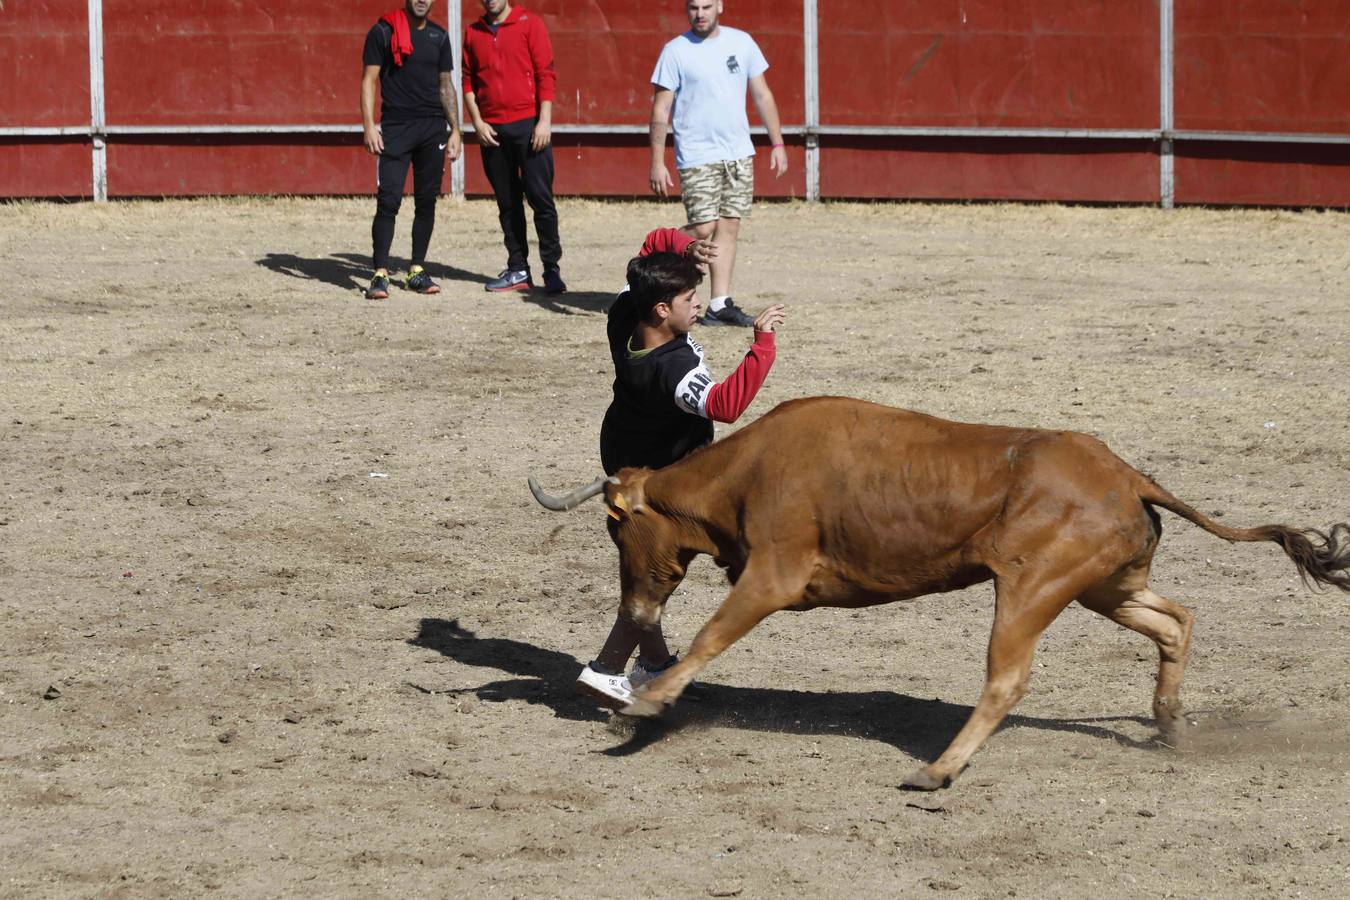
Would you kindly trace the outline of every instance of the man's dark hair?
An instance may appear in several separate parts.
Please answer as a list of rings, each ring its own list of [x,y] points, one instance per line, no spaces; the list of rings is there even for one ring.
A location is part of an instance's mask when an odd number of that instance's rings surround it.
[[[702,281],[703,275],[695,262],[683,256],[668,252],[660,252],[632,259],[628,265],[627,279],[633,304],[640,320],[648,321],[655,306],[662,302],[668,303],[677,296],[694,288]]]

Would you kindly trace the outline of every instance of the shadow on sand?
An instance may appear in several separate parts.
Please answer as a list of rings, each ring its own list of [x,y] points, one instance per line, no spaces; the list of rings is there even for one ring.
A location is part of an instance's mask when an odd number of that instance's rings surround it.
[[[300,279],[318,281],[343,290],[365,289],[371,276],[370,256],[351,253],[339,253],[317,258],[309,258],[283,253],[269,253],[255,263],[277,274]],[[431,278],[443,281],[456,281],[484,285],[491,277],[445,265],[429,262],[425,268]],[[390,257],[390,274],[408,271],[409,260]]]
[[[255,263],[277,274],[294,278],[321,282],[343,291],[365,290],[371,276],[369,256],[351,253],[339,253],[317,258],[309,258],[283,253],[269,253]],[[546,311],[567,315],[606,312],[615,294],[593,291],[571,291],[557,295],[548,295],[540,287],[515,296]],[[495,276],[476,273],[429,261],[424,269],[436,281],[484,285]],[[394,275],[408,270],[408,260],[390,257],[390,272]]]
[[[919,760],[933,760],[945,749],[972,712],[972,707],[885,691],[855,692],[824,692],[738,687],[705,683],[699,685],[700,702],[688,702],[688,693],[662,721],[639,720],[629,739],[602,752],[618,757],[638,752],[672,731],[688,727],[717,726],[804,735],[845,735],[886,743]],[[455,690],[491,702],[519,700],[549,706],[558,717],[599,722],[609,715],[572,691],[572,685],[583,663],[570,655],[512,639],[479,637],[453,620],[423,618],[417,635],[407,643],[435,651],[464,665],[492,669],[515,676]],[[1137,741],[1107,725],[1116,722],[1151,724],[1151,719],[1137,716],[1055,719],[1009,715],[1000,728],[1019,727],[1078,733],[1136,748],[1152,748],[1153,741]]]
[[[546,294],[540,287],[521,294],[522,299],[547,311],[567,315],[575,315],[581,313],[606,313],[616,294],[590,291],[569,291],[563,294],[553,295]]]

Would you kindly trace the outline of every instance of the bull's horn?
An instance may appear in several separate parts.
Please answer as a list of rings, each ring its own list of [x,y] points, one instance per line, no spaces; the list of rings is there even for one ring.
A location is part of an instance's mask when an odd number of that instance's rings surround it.
[[[530,476],[528,480],[528,485],[535,499],[544,507],[556,511],[567,511],[579,505],[588,499],[602,492],[606,482],[613,479],[601,477],[589,484],[560,497],[555,497],[544,492],[534,477]]]

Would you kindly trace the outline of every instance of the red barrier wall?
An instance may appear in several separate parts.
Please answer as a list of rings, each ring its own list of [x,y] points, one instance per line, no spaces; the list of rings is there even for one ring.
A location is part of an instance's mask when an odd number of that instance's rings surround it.
[[[830,135],[832,127],[867,126],[1152,130],[1159,128],[1159,0],[819,0],[820,188],[824,197],[1035,199],[1155,202],[1159,199],[1159,145],[1153,140]],[[296,0],[288,5],[259,0],[103,0],[106,119],[110,126],[267,125],[353,125],[359,121],[360,50],[366,29],[397,0],[362,0],[348,5]],[[1350,134],[1350,0],[1175,0],[1175,128]],[[370,193],[371,165],[356,134],[153,136],[108,135],[108,183],[111,196],[235,193]],[[688,26],[679,0],[532,0],[523,4],[548,23],[559,68],[556,124],[646,126],[650,107],[650,75],[661,46]],[[87,0],[9,0],[0,11],[0,129],[89,125]],[[1176,141],[1177,202],[1336,205],[1350,204],[1350,146]],[[785,125],[799,130],[805,123],[802,0],[727,0],[723,23],[754,33],[771,65],[768,76]],[[92,188],[89,136],[0,135],[0,196],[90,195]],[[646,196],[648,155],[645,136],[556,133],[558,193]],[[804,139],[789,136],[790,173],[775,181],[762,160],[756,190],[765,197],[806,195]],[[488,193],[475,146],[466,150],[466,188],[471,195]],[[478,0],[458,1],[465,23],[482,14]],[[438,0],[431,17],[446,24],[446,5]]]
[[[0,128],[49,128],[88,126],[91,116],[88,51],[87,4],[82,0],[25,3],[6,3],[0,14]],[[0,196],[28,197],[89,196],[92,191],[91,143],[87,137],[0,137]]]
[[[1158,121],[1158,14],[1155,0],[1112,0],[1108,2],[1057,0],[906,0],[877,4],[858,3],[853,0],[819,0],[820,42],[821,122],[826,125],[980,126],[1113,129],[1155,127]]]
[[[917,126],[1089,129],[1151,129],[1159,120],[1158,44],[1159,18],[1155,0],[1113,0],[1109,2],[1047,2],[1043,0],[907,0],[874,5],[838,0],[819,0],[821,126]],[[820,187],[825,196],[943,199],[1035,199],[1151,202],[1158,199],[1158,160],[1150,143],[992,138],[837,137],[822,140]]]
[[[359,121],[360,53],[365,32],[385,9],[397,4],[397,0],[351,4],[294,0],[290,4],[255,0],[173,0],[104,0],[106,106],[108,122],[126,125],[277,124],[347,124]]]
[[[821,152],[821,192],[828,197],[866,199],[1001,199],[1075,201],[1086,198],[1107,202],[1156,202],[1158,198],[1158,161],[1148,141],[1121,141],[937,138],[876,138],[842,137],[831,141]]]
[[[24,3],[6,2],[0,13],[0,127],[50,127],[89,124],[90,116],[87,5],[85,0],[38,0]]]
[[[1182,0],[1176,6],[1175,75],[1175,121],[1177,129],[1350,134],[1350,0]],[[1177,203],[1350,206],[1350,145],[1213,143],[1181,143],[1175,167]]]
[[[108,146],[108,176],[117,196],[180,196],[258,194],[331,194],[333,184],[348,188],[340,193],[375,193],[375,160],[364,152],[355,136],[315,135],[302,144],[292,135],[212,136],[122,138]]]
[[[92,194],[92,167],[89,141],[52,138],[0,138],[0,197],[86,197]]]
[[[1350,133],[1350,0],[1186,0],[1177,4],[1175,51],[1175,117],[1177,129],[1273,132]]]

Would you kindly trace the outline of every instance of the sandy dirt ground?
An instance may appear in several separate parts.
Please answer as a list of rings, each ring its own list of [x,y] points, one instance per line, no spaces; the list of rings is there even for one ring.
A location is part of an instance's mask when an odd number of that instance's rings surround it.
[[[1153,585],[1197,613],[1184,741],[1174,752],[1153,746],[1149,709],[1157,655],[1149,641],[1073,605],[1041,639],[1030,693],[951,789],[927,795],[897,790],[904,775],[941,753],[978,697],[993,603],[990,586],[860,611],[828,610],[771,617],[705,671],[703,698],[683,701],[667,728],[635,728],[573,695],[572,679],[597,649],[617,607],[617,558],[596,502],[564,516],[539,509],[524,488],[527,473],[560,490],[598,474],[597,432],[611,382],[602,315],[646,229],[679,221],[678,205],[566,202],[560,207],[570,294],[497,297],[481,290],[504,257],[490,204],[444,202],[432,250],[442,295],[361,298],[372,201],[276,200],[4,206],[0,253],[8,287],[0,308],[0,887],[5,896],[710,896],[1342,896],[1350,873],[1350,597],[1308,591],[1275,545],[1228,545],[1168,514]],[[789,303],[777,364],[745,423],[791,397],[841,393],[963,420],[1088,431],[1197,507],[1235,526],[1275,521],[1322,528],[1350,517],[1350,215],[1326,213],[982,206],[762,205],[745,228],[735,293],[744,307]],[[683,648],[725,595],[723,575],[705,558],[670,603],[666,631]],[[744,330],[700,332],[714,372],[729,373],[749,342]],[[394,250],[407,253],[408,209]]]

